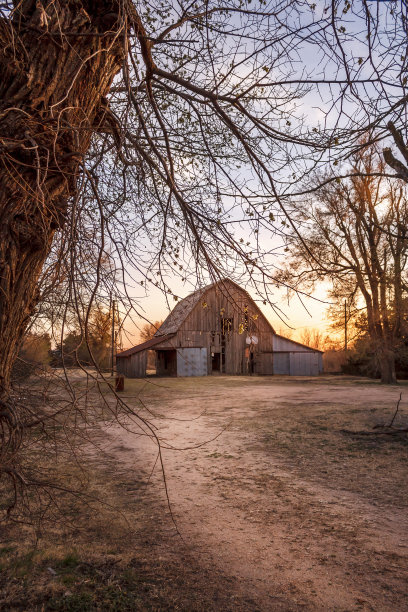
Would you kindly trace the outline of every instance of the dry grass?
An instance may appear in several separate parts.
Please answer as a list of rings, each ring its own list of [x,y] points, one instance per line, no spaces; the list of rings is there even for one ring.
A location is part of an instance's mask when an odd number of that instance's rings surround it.
[[[2,525],[0,545],[0,609],[10,611],[64,611],[68,612],[155,610],[238,610],[257,609],[249,599],[234,597],[234,580],[216,574],[213,569],[200,565],[193,551],[181,544],[172,524],[169,515],[157,501],[155,492],[146,486],[147,475],[130,473],[107,456],[92,453],[82,458],[87,467],[85,491],[83,466],[61,461],[49,471],[50,480],[68,485],[82,483],[79,495],[59,492],[54,493],[57,506],[52,506],[40,522],[36,519],[34,525],[10,524]],[[33,514],[37,508],[36,495],[31,495]],[[101,437],[101,432],[94,428],[93,437]]]

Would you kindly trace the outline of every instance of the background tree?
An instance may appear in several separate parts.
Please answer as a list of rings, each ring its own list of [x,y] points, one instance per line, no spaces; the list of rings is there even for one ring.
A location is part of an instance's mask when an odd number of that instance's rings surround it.
[[[21,345],[16,362],[14,364],[12,375],[15,378],[23,379],[34,373],[39,366],[43,368],[49,364],[51,359],[50,350],[51,352],[51,339],[49,333],[38,333],[30,331],[26,334]]]
[[[348,335],[349,339],[347,355],[343,368],[344,373],[367,376],[374,378],[381,378],[381,370],[379,356],[376,345],[372,340],[368,324],[366,310],[361,310],[350,314],[348,325]],[[403,300],[402,317],[399,334],[394,340],[395,368],[397,377],[403,379],[408,377],[408,306],[406,296]],[[390,320],[393,321],[394,313],[391,307],[390,316]],[[343,330],[344,328],[344,312],[343,314]]]
[[[156,321],[153,323],[148,322],[143,325],[139,332],[140,341],[143,342],[147,341],[153,338],[155,333],[159,328],[163,322],[162,320],[160,321]],[[154,351],[148,351],[147,360],[147,366],[149,370],[154,370],[156,367],[156,356]]]
[[[19,352],[19,357],[29,363],[45,365],[49,363],[50,359],[51,340],[49,334],[45,333],[40,333],[30,332],[25,336]]]
[[[73,367],[71,366],[95,367],[104,370],[110,367],[111,363],[112,337],[111,338],[112,324],[112,312],[108,311],[104,311],[101,307],[94,307],[90,313],[86,336],[77,326],[65,334],[62,344],[58,349],[58,354],[54,358],[53,365],[59,367]]]
[[[281,278],[298,286],[308,285],[310,289],[322,281],[331,281],[330,297],[343,307],[345,298],[351,310],[363,306],[366,312],[368,330],[373,348],[377,356],[382,382],[391,383],[396,381],[395,368],[396,346],[400,339],[404,315],[403,295],[407,288],[406,275],[408,248],[408,203],[406,189],[403,184],[373,176],[383,172],[383,163],[376,148],[368,145],[354,157],[351,164],[352,178],[329,183],[317,191],[316,196],[305,205],[295,205],[294,214],[302,228],[302,239],[295,232],[288,236],[288,246],[291,251],[291,259]]]
[[[162,320],[160,321],[156,321],[153,323],[145,323],[142,327],[139,333],[140,338],[141,342],[144,342],[149,340],[152,339],[156,332],[162,324],[163,322]]]
[[[301,331],[300,337],[300,342],[306,345],[319,350],[325,350],[325,346],[329,343],[329,338],[318,329],[314,328],[306,328]]]

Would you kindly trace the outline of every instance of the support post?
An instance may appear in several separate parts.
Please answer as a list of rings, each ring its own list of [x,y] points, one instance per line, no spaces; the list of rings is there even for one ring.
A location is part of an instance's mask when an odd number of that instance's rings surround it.
[[[115,300],[112,300],[112,319],[111,340],[111,374],[112,378],[114,376],[115,356]]]
[[[345,338],[345,350],[347,353],[347,300],[345,300],[344,303],[344,320]]]

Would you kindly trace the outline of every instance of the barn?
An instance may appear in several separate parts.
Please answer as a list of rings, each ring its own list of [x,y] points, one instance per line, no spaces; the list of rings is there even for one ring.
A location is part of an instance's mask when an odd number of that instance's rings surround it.
[[[314,376],[322,372],[322,352],[293,341],[277,334],[260,309],[246,291],[230,279],[224,279],[194,292],[179,302],[165,320],[152,339],[118,354],[116,360],[117,372],[133,379],[146,376],[148,350],[155,351],[157,376],[202,376],[222,374],[233,375],[268,375],[277,374]]]

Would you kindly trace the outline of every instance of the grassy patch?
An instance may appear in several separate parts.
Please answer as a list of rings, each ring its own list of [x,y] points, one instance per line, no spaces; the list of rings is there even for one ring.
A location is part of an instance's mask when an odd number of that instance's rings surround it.
[[[274,421],[277,417],[276,411],[272,419],[268,416],[263,415],[256,420],[256,427],[259,432],[258,442],[252,443],[250,448],[255,449],[259,446],[282,461],[290,462],[291,468],[296,470],[302,477],[323,481],[330,487],[358,493],[372,500],[389,504],[408,505],[406,492],[408,461],[408,436],[372,436],[344,435],[342,429],[373,431],[373,426],[380,421],[384,421],[384,408],[377,407],[369,409],[341,404],[333,408],[333,404],[322,414],[321,405],[303,404],[301,410],[288,412],[278,411],[278,427]],[[243,419],[237,423],[241,429],[248,429],[247,419]]]
[[[202,567],[194,551],[185,550],[180,539],[169,528],[170,523],[165,507],[154,498],[154,493],[146,492],[141,474],[139,479],[120,474],[112,461],[88,456],[87,497],[75,499],[63,492],[58,495],[58,502],[62,511],[58,516],[54,508],[51,521],[41,524],[42,534],[38,537],[29,526],[10,524],[4,529],[0,552],[0,610],[13,610],[81,612],[114,612],[160,610],[208,611],[212,610],[241,611],[248,609],[248,601],[230,595],[236,590],[229,579],[221,575],[212,568]],[[75,481],[76,465],[60,465],[62,476]],[[102,500],[90,503],[89,496]]]

